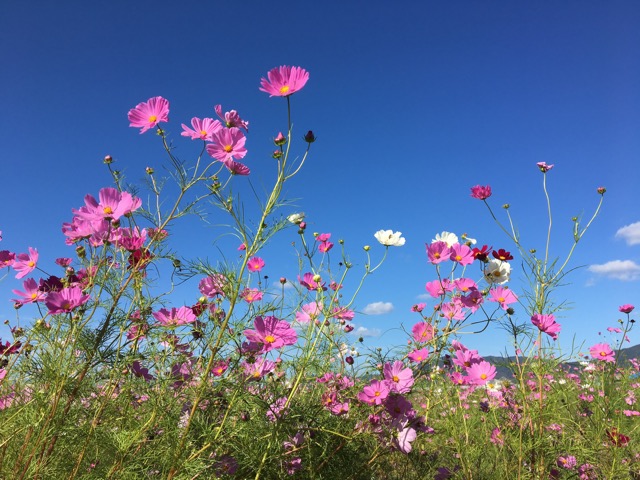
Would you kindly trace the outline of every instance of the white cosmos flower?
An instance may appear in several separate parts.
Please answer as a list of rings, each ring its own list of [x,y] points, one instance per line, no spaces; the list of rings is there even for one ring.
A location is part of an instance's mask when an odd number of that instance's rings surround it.
[[[287,219],[290,223],[297,224],[299,224],[304,220],[305,216],[304,212],[300,212],[302,213],[296,213],[288,216]]]
[[[401,238],[401,232],[395,232],[395,233],[391,230],[378,230],[374,235],[377,240],[384,246],[401,246],[405,244],[405,238]]]
[[[510,277],[511,266],[506,262],[496,259],[491,259],[487,264],[484,271],[485,276],[488,282],[495,284],[503,284],[509,281]]]
[[[441,232],[443,233],[437,234],[436,233],[435,240],[434,238],[431,243],[440,242],[438,241],[445,242],[449,248],[455,244],[459,243],[459,240],[457,236],[453,233],[445,231]]]
[[[477,240],[469,237],[465,234],[462,235],[462,240],[466,243],[468,243],[472,245],[475,245],[477,242]]]

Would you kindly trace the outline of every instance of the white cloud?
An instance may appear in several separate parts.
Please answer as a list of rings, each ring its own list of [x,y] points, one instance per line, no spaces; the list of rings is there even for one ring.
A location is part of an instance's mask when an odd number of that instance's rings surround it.
[[[424,293],[419,295],[416,297],[418,300],[428,300],[434,298],[432,297],[428,293]]]
[[[626,241],[627,245],[635,245],[640,244],[640,221],[623,227],[619,229],[615,234],[616,238],[622,238]]]
[[[394,307],[391,302],[375,302],[367,305],[363,308],[363,313],[370,315],[380,315],[388,313],[392,311]]]
[[[353,334],[360,337],[379,337],[381,333],[382,332],[378,329],[369,329],[365,327],[359,327],[352,331],[352,335]]]
[[[640,279],[640,265],[630,260],[614,260],[598,265],[598,264],[589,266],[589,271],[606,277],[624,281],[632,281]]]

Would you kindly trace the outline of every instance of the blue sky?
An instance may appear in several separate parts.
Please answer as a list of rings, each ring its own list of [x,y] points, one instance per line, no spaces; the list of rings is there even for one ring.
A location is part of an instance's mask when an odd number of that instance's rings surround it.
[[[213,104],[235,109],[250,122],[247,159],[254,188],[267,188],[273,174],[270,139],[286,126],[284,102],[258,91],[260,78],[276,65],[300,65],[311,73],[306,88],[292,97],[294,129],[298,136],[312,128],[319,138],[303,171],[286,189],[286,198],[296,201],[282,213],[306,212],[310,231],[329,232],[344,240],[356,268],[365,262],[361,247],[371,243],[373,256],[382,252],[372,235],[379,229],[401,230],[407,240],[367,282],[356,305],[360,313],[379,301],[393,306],[382,315],[357,315],[355,324],[376,336],[366,339],[369,346],[402,343],[401,323],[409,329],[416,319],[409,311],[435,273],[426,261],[423,245],[443,230],[466,234],[497,248],[513,249],[480,203],[469,198],[469,186],[491,184],[494,207],[508,202],[526,247],[542,250],[546,232],[546,211],[536,161],[556,164],[548,178],[554,211],[553,254],[563,256],[571,245],[571,216],[589,216],[598,202],[597,186],[608,187],[602,214],[579,245],[572,264],[577,267],[557,296],[574,304],[559,320],[563,327],[560,343],[566,352],[575,340],[592,344],[619,316],[617,306],[626,303],[640,304],[640,215],[636,193],[640,176],[640,4],[634,1],[500,2],[385,2],[375,0],[346,2],[168,2],[7,2],[0,18],[0,132],[3,181],[0,189],[2,248],[24,253],[30,245],[39,249],[43,266],[71,253],[59,229],[86,195],[111,184],[101,159],[110,153],[131,182],[143,180],[145,166],[159,167],[163,158],[157,137],[129,128],[125,113],[141,101],[160,94],[172,102],[169,129],[185,159],[195,156],[196,146],[179,137],[180,125],[195,117],[213,116]],[[175,246],[216,261],[221,232],[210,226],[194,234],[189,223],[173,231]],[[284,232],[264,254],[269,277],[294,276],[293,231]],[[497,354],[505,348],[505,335],[496,330],[463,340],[485,354]],[[21,283],[9,276],[0,282],[0,298],[11,298]],[[15,318],[11,302],[0,301],[0,319]],[[519,266],[515,263],[512,287],[518,293]],[[194,300],[184,292],[177,304]],[[638,331],[633,331],[632,344],[640,342]]]

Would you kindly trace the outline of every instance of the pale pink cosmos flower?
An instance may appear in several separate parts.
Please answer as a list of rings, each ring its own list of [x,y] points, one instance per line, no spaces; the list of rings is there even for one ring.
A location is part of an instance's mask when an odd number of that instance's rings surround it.
[[[590,349],[591,356],[599,360],[612,363],[615,362],[615,354],[611,348],[609,344],[603,343],[593,345]]]
[[[384,377],[387,381],[391,391],[397,393],[402,394],[410,392],[414,382],[413,373],[410,367],[405,368],[401,361],[395,361],[393,364],[385,363],[383,370]]]
[[[434,280],[426,283],[425,288],[428,293],[434,298],[442,296],[448,291],[452,291],[453,286],[448,278],[444,278],[442,279]]]
[[[404,453],[407,454],[411,452],[412,448],[411,442],[415,441],[417,437],[417,433],[415,429],[409,426],[405,424],[399,431],[397,437],[396,443],[399,450]]]
[[[477,285],[475,281],[469,278],[459,278],[454,281],[454,286],[460,291],[464,293],[469,293],[470,291],[477,290]]]
[[[473,364],[466,369],[467,377],[467,382],[472,385],[484,385],[491,380],[495,378],[497,372],[495,367],[488,362],[482,360],[481,362]]]
[[[428,342],[434,338],[434,330],[433,326],[429,323],[422,321],[415,324],[412,328],[412,334],[415,341],[419,343],[423,343]]]
[[[161,122],[168,122],[169,106],[169,102],[161,96],[157,96],[149,99],[147,102],[142,102],[128,112],[128,118],[130,122],[130,127],[141,128],[141,134],[154,127]]]
[[[297,335],[295,331],[288,322],[284,321],[272,316],[263,317],[259,316],[254,319],[255,330],[245,330],[244,334],[250,342],[254,342],[262,345],[262,351],[263,353],[289,345],[295,344],[297,340]]]
[[[179,308],[174,307],[169,310],[163,308],[156,312],[152,313],[153,316],[161,325],[169,327],[184,325],[195,322],[197,318],[190,307],[183,306]]]
[[[182,136],[189,137],[194,140],[198,139],[208,141],[212,141],[212,135],[222,127],[221,123],[217,120],[206,118],[201,119],[197,117],[193,117],[191,121],[192,128],[190,128],[184,124],[182,124],[183,131],[181,134]]]
[[[90,222],[100,222],[105,219],[116,220],[133,212],[141,206],[141,199],[134,197],[129,193],[125,191],[120,191],[112,187],[107,187],[100,190],[99,195],[99,202],[91,194],[85,195],[85,206],[72,211],[79,217]]]
[[[477,350],[470,350],[465,347],[464,349],[460,349],[456,350],[455,356],[452,362],[456,365],[466,369],[473,365],[479,363],[484,360],[479,354]]]
[[[352,321],[355,316],[355,312],[345,307],[336,306],[332,310],[331,315],[337,319],[343,321]]]
[[[488,301],[495,302],[499,303],[501,308],[504,310],[508,310],[508,305],[517,302],[518,298],[511,290],[507,287],[498,286],[493,288],[489,291],[489,296]]]
[[[244,146],[246,142],[246,138],[240,129],[234,127],[229,129],[220,129],[212,134],[211,139],[212,143],[208,144],[206,148],[208,154],[212,157],[224,163],[231,160],[244,158],[248,150]]]
[[[549,335],[553,340],[557,340],[558,334],[561,330],[561,326],[555,321],[554,315],[550,314],[546,315],[542,314],[534,314],[531,318],[532,324],[537,327],[540,331]]]
[[[205,278],[200,281],[198,287],[201,293],[206,296],[211,298],[220,295],[224,296],[224,287],[227,282],[227,280],[225,276],[221,274],[215,274]]]
[[[84,304],[89,300],[90,296],[82,294],[82,290],[78,287],[67,287],[69,288],[64,288],[59,291],[53,291],[48,293],[45,303],[51,315],[56,314],[67,313]]]
[[[307,323],[315,320],[319,317],[322,312],[323,304],[319,302],[312,302],[302,306],[300,311],[297,311],[295,314],[296,321],[300,323]]]
[[[29,254],[23,253],[16,255],[12,266],[17,273],[15,276],[16,279],[20,279],[26,276],[30,273],[36,268],[39,255],[36,248],[29,247]]]
[[[454,301],[446,303],[441,306],[440,313],[442,316],[450,320],[463,320],[465,317],[465,313],[462,308],[463,306],[459,299],[454,299]]]
[[[263,259],[259,257],[252,257],[252,258],[248,260],[247,265],[248,270],[252,272],[257,272],[261,271],[264,267],[265,263]]]
[[[245,121],[241,118],[236,110],[232,110],[223,114],[222,113],[222,106],[218,104],[219,105],[215,105],[214,109],[216,113],[224,123],[227,128],[233,128],[231,127],[242,128],[248,132],[248,128],[249,122]]]
[[[625,304],[621,306],[620,305],[619,310],[622,313],[630,314],[634,309],[634,305],[629,304]]]
[[[389,395],[390,391],[390,387],[386,381],[372,380],[369,385],[365,386],[362,391],[358,393],[357,398],[364,403],[367,403],[371,405],[380,405]]]
[[[449,259],[451,254],[451,250],[444,241],[437,241],[427,245],[426,248],[429,261],[433,264],[438,264]]]
[[[275,96],[286,97],[302,89],[309,79],[309,73],[301,67],[281,66],[273,69],[268,72],[267,79],[262,78],[260,90],[270,94],[271,97]]]
[[[45,292],[39,289],[39,284],[33,279],[26,279],[23,283],[24,292],[19,290],[12,290],[14,294],[15,294],[23,298],[18,299],[14,299],[12,300],[20,305],[30,303],[39,302],[44,300],[46,296]]]
[[[553,164],[549,165],[546,164],[546,162],[539,162],[535,165],[537,165],[541,172],[545,173],[552,169],[554,166]]]
[[[263,292],[258,289],[254,288],[246,288],[240,293],[240,297],[248,303],[256,302],[262,300],[263,296]]]
[[[492,190],[489,185],[485,186],[477,185],[471,188],[471,196],[476,199],[483,200],[489,198],[492,194]]]

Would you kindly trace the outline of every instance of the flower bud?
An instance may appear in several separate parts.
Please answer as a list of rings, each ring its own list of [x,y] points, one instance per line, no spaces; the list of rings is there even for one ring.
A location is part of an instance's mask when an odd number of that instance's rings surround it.
[[[345,362],[350,365],[353,365],[354,361],[353,357],[352,356],[349,356],[345,357]]]
[[[302,231],[303,230],[306,228],[306,222],[303,221],[299,223],[299,227]]]
[[[275,139],[274,140],[274,144],[277,146],[282,146],[282,145],[286,144],[287,140],[280,131],[279,133]]]
[[[508,209],[510,208],[510,204],[505,204],[501,207],[504,209]]]
[[[366,251],[368,252],[370,250],[370,246],[369,245],[365,245],[363,248],[365,252]]]
[[[154,169],[150,167],[146,167],[146,169],[145,170],[148,175],[153,175],[154,173]]]
[[[597,189],[597,193],[601,194],[602,195],[606,192],[606,188],[604,187],[598,187]]]
[[[272,154],[272,157],[275,159],[279,159],[283,156],[283,152],[279,150],[275,150]]]
[[[351,332],[352,330],[353,332],[354,327],[351,325],[347,325],[344,327],[344,331],[347,333]]]
[[[84,259],[86,255],[86,252],[84,246],[80,245],[76,247],[76,254],[77,254],[79,258]]]
[[[314,142],[315,142],[316,138],[314,134],[310,129],[304,137],[304,141],[310,144]]]
[[[317,283],[321,281],[321,276],[319,274],[315,274],[313,277],[313,281]]]
[[[109,165],[107,164],[111,164],[113,161],[113,157],[112,159],[111,155],[106,155],[103,160],[103,163]]]
[[[280,277],[279,282],[284,285],[286,282],[287,281],[285,277]]]

